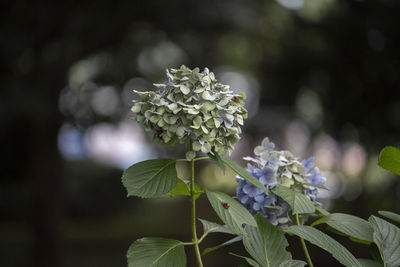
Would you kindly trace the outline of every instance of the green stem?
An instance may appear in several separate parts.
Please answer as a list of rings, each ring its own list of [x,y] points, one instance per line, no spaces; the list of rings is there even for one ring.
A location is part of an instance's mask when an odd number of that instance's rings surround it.
[[[200,157],[193,159],[193,161],[196,161],[209,159],[209,157]],[[189,160],[185,159],[178,159],[175,161],[180,162],[186,162]]]
[[[310,256],[304,239],[300,237],[299,236],[302,246],[302,247],[304,251],[308,264],[310,267],[314,267],[314,265],[313,264]],[[296,221],[297,225],[301,225],[300,223],[299,216],[300,215],[296,214]]]
[[[195,191],[194,170],[194,165],[195,159],[194,159],[190,161],[191,175],[190,191],[191,203],[191,212],[192,236],[192,240],[194,244],[195,252],[198,264],[199,267],[203,267],[199,246],[199,241],[197,237],[196,226],[196,216],[195,202],[196,200],[195,195]],[[190,149],[192,152],[192,144],[190,144]]]
[[[199,238],[197,243],[200,244],[207,235],[209,233],[205,233]],[[195,245],[195,242],[181,242],[182,245],[187,246],[191,246]]]
[[[203,234],[198,241],[198,243],[201,243],[208,234],[207,232]]]
[[[192,161],[196,161],[209,159],[208,155],[207,157],[202,157],[196,158]]]

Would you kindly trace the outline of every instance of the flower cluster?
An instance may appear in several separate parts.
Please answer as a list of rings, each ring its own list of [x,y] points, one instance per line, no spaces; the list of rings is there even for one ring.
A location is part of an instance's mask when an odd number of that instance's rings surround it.
[[[254,150],[256,157],[245,157],[244,159],[248,161],[248,171],[262,183],[269,191],[268,193],[252,185],[239,176],[236,178],[238,182],[237,193],[237,199],[253,214],[259,212],[265,216],[273,225],[285,226],[290,223],[289,213],[291,210],[289,205],[283,199],[276,195],[270,190],[279,184],[290,188],[309,197],[310,201],[315,201],[317,196],[318,190],[314,185],[322,185],[326,182],[326,178],[321,175],[317,167],[313,167],[315,161],[312,157],[300,162],[288,151],[279,151],[273,150],[275,146],[268,138],[265,138],[260,146],[257,146]]]
[[[238,142],[241,131],[240,127],[243,123],[243,119],[247,118],[247,112],[244,106],[245,93],[234,94],[227,85],[218,83],[213,73],[206,68],[201,73],[198,67],[192,70],[183,65],[178,69],[166,70],[167,80],[164,84],[154,84],[158,89],[154,91],[141,92],[135,91],[140,96],[140,100],[134,100],[132,110],[136,115],[135,120],[142,124],[146,130],[153,131],[154,137],[166,144],[172,144],[178,141],[182,143],[192,140],[192,150],[208,153],[212,150],[220,154],[232,151],[234,145]]]

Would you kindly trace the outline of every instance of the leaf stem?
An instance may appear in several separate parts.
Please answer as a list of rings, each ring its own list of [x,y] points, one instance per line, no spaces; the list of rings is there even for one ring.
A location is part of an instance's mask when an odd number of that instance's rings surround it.
[[[307,248],[305,241],[302,237],[299,237],[307,260],[309,267],[314,267],[314,265],[313,264]],[[297,225],[301,225],[300,222],[298,213],[296,213],[296,221]]]
[[[208,155],[207,157],[202,157],[196,158],[192,161],[196,161],[209,159]]]
[[[209,233],[205,233],[199,238],[197,243],[200,244],[203,240],[208,234]],[[181,242],[182,245],[187,246],[191,246],[195,245],[195,242]]]
[[[194,242],[181,242],[182,245],[186,246],[190,246],[194,245]]]
[[[191,176],[190,190],[191,204],[191,213],[192,235],[192,239],[198,264],[199,267],[203,267],[199,246],[199,241],[197,237],[196,226],[196,214],[195,203],[196,199],[195,195],[195,191],[194,170],[194,163],[196,159],[194,159],[190,161]],[[192,142],[191,140],[190,147],[190,151],[192,151]]]
[[[209,157],[200,157],[193,159],[193,161],[196,161],[209,159]],[[177,162],[186,162],[189,160],[185,159],[176,159]]]
[[[205,232],[200,238],[198,241],[198,243],[201,243],[203,240],[208,234],[208,232]]]

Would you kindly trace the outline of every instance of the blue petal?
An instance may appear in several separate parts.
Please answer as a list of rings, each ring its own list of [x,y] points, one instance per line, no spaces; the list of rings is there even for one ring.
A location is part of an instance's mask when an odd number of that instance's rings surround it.
[[[254,197],[254,199],[255,201],[259,203],[263,203],[264,201],[264,194],[261,194]]]
[[[272,223],[274,223],[276,221],[277,217],[275,213],[271,212],[267,214],[267,218],[269,222],[270,221]]]
[[[243,192],[243,188],[238,186],[236,189],[236,194],[238,195],[242,193]]]
[[[254,167],[249,163],[248,162],[247,167],[250,173],[253,173],[254,171]]]
[[[313,168],[315,169],[312,169],[307,178],[311,183],[317,184],[321,184],[321,185],[325,183],[326,182],[326,178],[322,176],[317,167]]]
[[[240,195],[237,197],[242,204],[246,204],[248,202],[249,198],[247,195]]]
[[[276,177],[274,171],[269,168],[267,169],[270,171],[265,172],[259,179],[260,182],[264,185],[275,185],[276,183]]]
[[[239,184],[240,182],[241,181],[245,181],[243,178],[237,175],[236,176],[236,180]]]
[[[246,181],[242,178],[241,178],[237,180],[239,188],[240,187],[244,187],[242,186],[246,185]]]
[[[276,196],[272,195],[267,197],[264,199],[264,206],[270,206],[274,204],[275,202],[275,197]]]
[[[261,208],[261,204],[257,202],[254,202],[253,205],[253,209],[257,211],[259,211]]]
[[[243,188],[243,192],[247,194],[251,197],[253,197],[260,194],[264,192],[264,191],[250,184],[246,184]]]
[[[314,165],[314,157],[309,157],[309,158],[302,161],[302,164],[305,168],[307,173]]]

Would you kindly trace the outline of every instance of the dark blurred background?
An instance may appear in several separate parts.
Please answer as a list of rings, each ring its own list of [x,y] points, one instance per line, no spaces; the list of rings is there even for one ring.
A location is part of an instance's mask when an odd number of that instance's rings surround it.
[[[376,166],[379,152],[385,145],[400,145],[400,2],[396,0],[356,0],[182,1],[105,1],[15,1],[1,0],[0,5],[0,106],[1,174],[0,197],[0,266],[80,267],[126,266],[125,251],[135,239],[145,236],[161,236],[190,241],[189,200],[177,197],[147,200],[128,198],[120,180],[123,169],[138,161],[160,157],[184,157],[184,147],[165,148],[152,142],[150,137],[130,118],[131,101],[134,97],[133,90],[152,90],[152,83],[163,81],[166,67],[209,67],[221,82],[230,84],[234,91],[246,91],[250,118],[245,121],[243,137],[232,156],[239,161],[246,155],[252,155],[252,148],[266,136],[276,143],[278,148],[291,150],[297,157],[315,156],[317,165],[328,178],[328,191],[321,192],[320,200],[329,211],[352,213],[365,218],[379,210],[400,211],[400,179]],[[234,194],[235,182],[232,172],[224,175],[213,166],[202,163],[197,166],[197,177],[202,185]],[[245,255],[240,244],[203,257],[206,266],[236,266],[242,261],[227,254],[230,250]],[[340,266],[328,253],[312,247],[311,253],[317,266]],[[217,218],[203,196],[199,201],[199,217],[212,220]],[[367,257],[367,248],[341,239],[357,257]],[[213,234],[202,244],[203,248],[227,240],[229,236]],[[298,242],[290,238],[290,249],[298,259],[303,259]],[[179,165],[179,176],[187,177],[187,165]],[[188,248],[189,266],[194,266],[192,249]]]

